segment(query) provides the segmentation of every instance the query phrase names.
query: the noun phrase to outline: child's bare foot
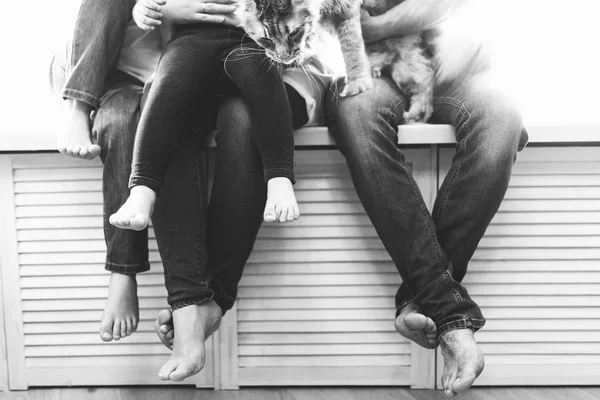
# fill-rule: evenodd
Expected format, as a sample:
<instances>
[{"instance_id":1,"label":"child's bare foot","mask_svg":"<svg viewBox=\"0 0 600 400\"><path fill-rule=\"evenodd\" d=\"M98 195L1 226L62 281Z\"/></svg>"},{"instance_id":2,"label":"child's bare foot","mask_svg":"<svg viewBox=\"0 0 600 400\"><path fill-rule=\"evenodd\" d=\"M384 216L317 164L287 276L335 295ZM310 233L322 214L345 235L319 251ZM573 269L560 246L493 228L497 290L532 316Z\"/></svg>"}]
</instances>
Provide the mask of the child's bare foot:
<instances>
[{"instance_id":1,"label":"child's bare foot","mask_svg":"<svg viewBox=\"0 0 600 400\"><path fill-rule=\"evenodd\" d=\"M172 311L168 309L164 309L159 312L157 319L154 323L155 330L159 338L164 345L171 350L173 349L174 333L172 315Z\"/></svg>"},{"instance_id":2,"label":"child's bare foot","mask_svg":"<svg viewBox=\"0 0 600 400\"><path fill-rule=\"evenodd\" d=\"M437 331L436 326L432 319L422 314L420 309L412 302L404 306L395 320L395 328L400 334L402 336L414 342L427 349L433 349L437 347L439 343L437 337Z\"/></svg>"},{"instance_id":3,"label":"child's bare foot","mask_svg":"<svg viewBox=\"0 0 600 400\"><path fill-rule=\"evenodd\" d=\"M208 302L200 305L191 305L173 311L173 328L175 332L173 344L173 351L171 357L161 368L158 375L161 380L181 381L200 372L204 366L205 360L205 342L219 327L221 320L221 310L214 300Z\"/></svg>"},{"instance_id":4,"label":"child's bare foot","mask_svg":"<svg viewBox=\"0 0 600 400\"><path fill-rule=\"evenodd\" d=\"M102 340L107 342L124 338L136 331L139 320L139 311L137 293L137 285L135 275L126 275L113 272L110 279L109 293L106 306L103 313L101 321L100 335Z\"/></svg>"},{"instance_id":5,"label":"child's bare foot","mask_svg":"<svg viewBox=\"0 0 600 400\"><path fill-rule=\"evenodd\" d=\"M91 140L91 123L90 118L91 106L83 102L68 98L65 102L66 114L64 117L67 122L57 137L57 148L62 154L78 158L87 159L92 159L100 155L101 148L97 144L93 144Z\"/></svg>"},{"instance_id":6,"label":"child's bare foot","mask_svg":"<svg viewBox=\"0 0 600 400\"><path fill-rule=\"evenodd\" d=\"M474 381L481 373L484 367L484 357L475 340L473 332L469 329L460 329L449 331L440 337L440 342L444 363L444 369L442 377L442 385L444 392L447 396L452 397L470 388Z\"/></svg>"},{"instance_id":7,"label":"child's bare foot","mask_svg":"<svg viewBox=\"0 0 600 400\"><path fill-rule=\"evenodd\" d=\"M130 229L138 231L145 229L148 225L153 209L156 198L155 192L147 187L142 185L133 187L130 191L130 195L123 206L114 214L110 216L109 221L112 225L122 229Z\"/></svg>"},{"instance_id":8,"label":"child's bare foot","mask_svg":"<svg viewBox=\"0 0 600 400\"><path fill-rule=\"evenodd\" d=\"M291 181L287 178L281 177L270 179L267 184L267 200L263 217L265 222L271 223L276 222L291 222L298 219L300 215L299 209Z\"/></svg>"}]
</instances>

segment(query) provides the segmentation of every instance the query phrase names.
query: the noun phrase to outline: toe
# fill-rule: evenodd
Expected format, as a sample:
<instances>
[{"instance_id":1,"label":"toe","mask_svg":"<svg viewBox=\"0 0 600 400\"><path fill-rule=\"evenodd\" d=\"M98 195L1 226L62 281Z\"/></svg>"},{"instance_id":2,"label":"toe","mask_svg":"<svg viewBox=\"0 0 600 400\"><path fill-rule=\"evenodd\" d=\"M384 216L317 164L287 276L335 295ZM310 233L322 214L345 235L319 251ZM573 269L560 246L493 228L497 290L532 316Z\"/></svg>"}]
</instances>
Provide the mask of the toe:
<instances>
[{"instance_id":1,"label":"toe","mask_svg":"<svg viewBox=\"0 0 600 400\"><path fill-rule=\"evenodd\" d=\"M264 221L268 223L272 223L276 221L275 210L275 205L271 203L267 203L265 207L265 208L263 216Z\"/></svg>"},{"instance_id":2,"label":"toe","mask_svg":"<svg viewBox=\"0 0 600 400\"><path fill-rule=\"evenodd\" d=\"M89 155L88 149L85 147L81 147L78 153L78 157L80 158L87 159Z\"/></svg>"},{"instance_id":3,"label":"toe","mask_svg":"<svg viewBox=\"0 0 600 400\"><path fill-rule=\"evenodd\" d=\"M277 206L274 206L275 220L276 222L280 220L281 215L282 211L281 207Z\"/></svg>"},{"instance_id":4,"label":"toe","mask_svg":"<svg viewBox=\"0 0 600 400\"><path fill-rule=\"evenodd\" d=\"M115 320L117 321L114 321L113 330L113 339L115 340L119 340L121 337L121 323L119 320Z\"/></svg>"},{"instance_id":5,"label":"toe","mask_svg":"<svg viewBox=\"0 0 600 400\"><path fill-rule=\"evenodd\" d=\"M165 381L170 379L170 376L172 372L176 370L178 364L177 361L173 361L169 360L168 362L163 365L159 371L158 375L161 380Z\"/></svg>"},{"instance_id":6,"label":"toe","mask_svg":"<svg viewBox=\"0 0 600 400\"><path fill-rule=\"evenodd\" d=\"M162 325L172 324L172 314L171 310L167 309L164 309L160 311L158 315L157 320L159 326Z\"/></svg>"},{"instance_id":7,"label":"toe","mask_svg":"<svg viewBox=\"0 0 600 400\"><path fill-rule=\"evenodd\" d=\"M99 156L101 152L101 147L98 145L95 144L89 147L89 157L91 158L95 158Z\"/></svg>"},{"instance_id":8,"label":"toe","mask_svg":"<svg viewBox=\"0 0 600 400\"><path fill-rule=\"evenodd\" d=\"M71 150L71 154L76 157L79 157L80 149L81 151L81 146L77 144L73 145Z\"/></svg>"},{"instance_id":9,"label":"toe","mask_svg":"<svg viewBox=\"0 0 600 400\"><path fill-rule=\"evenodd\" d=\"M122 321L122 329L121 334L122 332L122 337L126 337L130 336L131 332L131 323L129 319L126 319Z\"/></svg>"},{"instance_id":10,"label":"toe","mask_svg":"<svg viewBox=\"0 0 600 400\"><path fill-rule=\"evenodd\" d=\"M297 205L298 204L294 205L294 219L297 220L300 216L299 206Z\"/></svg>"},{"instance_id":11,"label":"toe","mask_svg":"<svg viewBox=\"0 0 600 400\"><path fill-rule=\"evenodd\" d=\"M287 222L291 222L295 220L295 212L293 206L288 209L287 220Z\"/></svg>"},{"instance_id":12,"label":"toe","mask_svg":"<svg viewBox=\"0 0 600 400\"><path fill-rule=\"evenodd\" d=\"M289 211L290 210L286 207L282 207L280 215L278 221L279 219L279 222L283 223L287 222L287 218Z\"/></svg>"},{"instance_id":13,"label":"toe","mask_svg":"<svg viewBox=\"0 0 600 400\"><path fill-rule=\"evenodd\" d=\"M185 379L199 372L202 368L196 368L189 362L180 362L175 371L170 374L170 380L177 382L183 381Z\"/></svg>"},{"instance_id":14,"label":"toe","mask_svg":"<svg viewBox=\"0 0 600 400\"><path fill-rule=\"evenodd\" d=\"M113 340L112 329L113 329L112 322L114 322L110 319L103 320L105 319L103 319L101 323L100 334L101 340L106 341L104 342L109 342Z\"/></svg>"},{"instance_id":15,"label":"toe","mask_svg":"<svg viewBox=\"0 0 600 400\"><path fill-rule=\"evenodd\" d=\"M131 324L132 332L136 332L138 327L139 322L138 318L132 318Z\"/></svg>"}]
</instances>

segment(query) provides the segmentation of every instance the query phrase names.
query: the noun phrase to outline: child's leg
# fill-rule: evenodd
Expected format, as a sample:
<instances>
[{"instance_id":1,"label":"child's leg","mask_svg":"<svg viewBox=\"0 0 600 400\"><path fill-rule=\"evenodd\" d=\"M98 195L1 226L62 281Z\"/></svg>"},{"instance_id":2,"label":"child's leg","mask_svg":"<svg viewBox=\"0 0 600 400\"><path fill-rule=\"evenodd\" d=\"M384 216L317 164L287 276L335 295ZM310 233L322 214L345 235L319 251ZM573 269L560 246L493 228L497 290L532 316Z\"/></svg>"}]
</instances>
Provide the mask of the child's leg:
<instances>
[{"instance_id":1,"label":"child's leg","mask_svg":"<svg viewBox=\"0 0 600 400\"><path fill-rule=\"evenodd\" d=\"M264 53L257 51L257 45L253 43L247 43L241 48L236 48L227 59L225 67L228 74L240 90L248 105L252 121L252 131L263 162L264 176L267 183L267 202L263 218L267 222L291 222L299 217L299 210L292 186L294 182L293 163L294 146L293 139L293 122L291 108L281 75L277 68L271 66Z\"/></svg>"},{"instance_id":2,"label":"child's leg","mask_svg":"<svg viewBox=\"0 0 600 400\"><path fill-rule=\"evenodd\" d=\"M144 109L136 135L130 183L131 192L127 201L109 221L118 228L139 230L146 227L153 210L155 199L162 186L166 172L174 155L174 151L187 135L192 133L195 113L204 105L215 101L214 95L217 91L219 73L222 67L221 55L231 44L229 29L225 27L209 27L195 26L186 28L169 43L164 51Z\"/></svg>"},{"instance_id":3,"label":"child's leg","mask_svg":"<svg viewBox=\"0 0 600 400\"><path fill-rule=\"evenodd\" d=\"M109 73L118 56L126 31L127 26L135 0L82 0L72 39L61 63L66 77L64 85L55 89L65 100L65 125L57 139L57 148L64 154L80 158L93 158L99 155L100 147L92 143L91 132L90 112L99 107L101 98L105 91L105 83ZM60 63L59 57L54 59L53 63Z\"/></svg>"},{"instance_id":4,"label":"child's leg","mask_svg":"<svg viewBox=\"0 0 600 400\"><path fill-rule=\"evenodd\" d=\"M135 274L149 270L148 255L148 238L147 231L137 232L120 230L109 224L108 217L124 203L128 195L128 181L131 163L134 138L139 118L142 89L141 85L132 81L121 80L110 84L111 88L103 97L93 122L93 130L102 149L100 156L104 164L103 177L104 209L104 231L107 248L106 269L112 272L107 303L102 316L100 335L103 341L117 340L127 336L136 330L139 319L137 293Z\"/></svg>"}]
</instances>

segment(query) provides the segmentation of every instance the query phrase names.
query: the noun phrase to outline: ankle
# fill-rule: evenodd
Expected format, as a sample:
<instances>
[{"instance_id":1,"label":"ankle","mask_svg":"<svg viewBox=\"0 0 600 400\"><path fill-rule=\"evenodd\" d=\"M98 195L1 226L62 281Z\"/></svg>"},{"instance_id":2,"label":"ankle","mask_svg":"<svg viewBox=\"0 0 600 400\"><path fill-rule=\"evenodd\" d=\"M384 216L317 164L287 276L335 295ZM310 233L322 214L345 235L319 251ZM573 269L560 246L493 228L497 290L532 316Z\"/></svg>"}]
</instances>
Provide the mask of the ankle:
<instances>
[{"instance_id":1,"label":"ankle","mask_svg":"<svg viewBox=\"0 0 600 400\"><path fill-rule=\"evenodd\" d=\"M130 196L141 197L142 197L151 201L154 201L156 198L156 193L151 189L146 186L140 185L139 185L132 187L130 190Z\"/></svg>"},{"instance_id":2,"label":"ankle","mask_svg":"<svg viewBox=\"0 0 600 400\"><path fill-rule=\"evenodd\" d=\"M79 100L68 98L66 99L65 100L65 104L67 108L71 111L84 114L89 115L93 109L93 107L89 104Z\"/></svg>"}]
</instances>

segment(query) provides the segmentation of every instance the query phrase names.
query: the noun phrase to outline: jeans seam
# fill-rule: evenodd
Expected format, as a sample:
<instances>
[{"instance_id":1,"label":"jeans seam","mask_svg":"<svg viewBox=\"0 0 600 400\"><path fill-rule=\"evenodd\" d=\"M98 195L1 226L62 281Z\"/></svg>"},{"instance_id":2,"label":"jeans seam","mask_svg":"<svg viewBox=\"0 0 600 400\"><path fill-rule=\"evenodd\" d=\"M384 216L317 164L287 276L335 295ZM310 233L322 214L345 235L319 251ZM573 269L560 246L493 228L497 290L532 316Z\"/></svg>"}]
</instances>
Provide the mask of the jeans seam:
<instances>
[{"instance_id":1,"label":"jeans seam","mask_svg":"<svg viewBox=\"0 0 600 400\"><path fill-rule=\"evenodd\" d=\"M452 98L444 98L438 99L434 102L449 105L456 107L458 110L466 119L463 125L466 131L465 137L459 142L459 145L463 151L464 155L458 160L456 167L448 183L447 187L442 196L438 213L438 220L441 220L444 211L448 201L450 193L459 174L465 157L467 152L466 141L470 135L471 129L470 131L469 121L471 116L468 110L464 107L464 103Z\"/></svg>"},{"instance_id":2,"label":"jeans seam","mask_svg":"<svg viewBox=\"0 0 600 400\"><path fill-rule=\"evenodd\" d=\"M202 228L202 202L204 201L201 197L203 194L200 185L201 184L200 173L198 166L199 159L198 158L198 150L194 148L193 153L194 154L193 161L194 177L197 190L197 199L199 199L195 202L196 208L197 228L200 235L199 239L201 242L199 245L197 240L195 243L196 267L197 281L202 281L202 274L201 272L202 268L201 264L202 260L202 244L204 241L204 236Z\"/></svg>"},{"instance_id":3,"label":"jeans seam","mask_svg":"<svg viewBox=\"0 0 600 400\"><path fill-rule=\"evenodd\" d=\"M176 303L171 307L171 310L174 311L181 308L192 305L201 305L213 300L214 296L214 292L213 291L209 297L203 297L197 300L183 300ZM223 315L223 309L222 311L221 309L222 313Z\"/></svg>"}]
</instances>

